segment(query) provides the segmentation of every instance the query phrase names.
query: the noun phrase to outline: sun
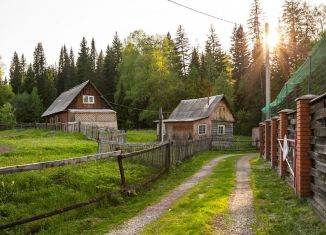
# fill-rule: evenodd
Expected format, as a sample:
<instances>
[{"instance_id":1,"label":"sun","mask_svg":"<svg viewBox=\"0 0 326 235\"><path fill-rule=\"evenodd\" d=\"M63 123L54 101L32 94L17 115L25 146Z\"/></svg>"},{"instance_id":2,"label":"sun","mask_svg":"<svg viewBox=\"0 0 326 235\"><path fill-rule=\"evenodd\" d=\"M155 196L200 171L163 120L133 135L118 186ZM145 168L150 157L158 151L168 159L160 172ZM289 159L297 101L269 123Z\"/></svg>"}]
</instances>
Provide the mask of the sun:
<instances>
[{"instance_id":1,"label":"sun","mask_svg":"<svg viewBox=\"0 0 326 235\"><path fill-rule=\"evenodd\" d=\"M279 42L279 32L278 34L277 30L270 30L269 35L269 37L267 38L270 50L274 51L274 50L277 46Z\"/></svg>"}]
</instances>

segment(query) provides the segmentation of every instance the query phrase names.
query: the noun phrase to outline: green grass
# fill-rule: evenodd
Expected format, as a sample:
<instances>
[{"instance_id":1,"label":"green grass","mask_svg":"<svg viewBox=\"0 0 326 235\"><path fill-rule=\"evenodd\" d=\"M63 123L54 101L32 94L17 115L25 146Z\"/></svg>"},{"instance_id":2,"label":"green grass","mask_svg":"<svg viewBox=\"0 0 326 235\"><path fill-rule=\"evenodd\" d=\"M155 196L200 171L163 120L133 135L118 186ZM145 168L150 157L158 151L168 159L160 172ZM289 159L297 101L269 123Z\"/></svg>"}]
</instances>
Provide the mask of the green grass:
<instances>
[{"instance_id":1,"label":"green grass","mask_svg":"<svg viewBox=\"0 0 326 235\"><path fill-rule=\"evenodd\" d=\"M127 133L127 142L132 143L153 142L157 141L156 132L155 130L128 130Z\"/></svg>"},{"instance_id":2,"label":"green grass","mask_svg":"<svg viewBox=\"0 0 326 235\"><path fill-rule=\"evenodd\" d=\"M294 235L307 234L311 235L316 234L326 234L326 224L319 219L306 200L299 200L287 183L279 178L275 170L271 170L269 165L259 158L257 158L251 161L252 172L251 177L251 181L254 197L254 205L256 220L254 227L256 234L273 234L277 235L282 234L292 234Z\"/></svg>"},{"instance_id":3,"label":"green grass","mask_svg":"<svg viewBox=\"0 0 326 235\"><path fill-rule=\"evenodd\" d=\"M166 212L163 216L145 228L143 234L207 234L213 232L212 225L216 216L227 211L228 209L228 199L234 188L235 182L235 162L237 158L233 157L222 161L214 170L213 173L206 178L175 203L173 205L170 210Z\"/></svg>"},{"instance_id":4,"label":"green grass","mask_svg":"<svg viewBox=\"0 0 326 235\"><path fill-rule=\"evenodd\" d=\"M26 130L14 130L0 131L0 145L11 146L11 152L0 153L0 167L4 166L52 160L63 159L70 157L89 155L97 153L97 143L94 141L88 140L82 135L78 133L67 133L58 131L53 135L49 134L49 131L37 129L30 129Z\"/></svg>"},{"instance_id":5,"label":"green grass","mask_svg":"<svg viewBox=\"0 0 326 235\"><path fill-rule=\"evenodd\" d=\"M9 230L6 230L6 234L24 234L28 233L43 234L99 234L104 233L136 215L147 206L157 201L166 193L177 186L188 177L192 175L197 171L209 160L223 153L219 152L205 152L194 157L178 167L172 168L169 172L154 183L148 189L137 192L136 195L124 198L117 196L116 198L59 215L28 224L19 226ZM117 182L117 178L112 175L111 171L117 171L117 164L110 165L110 161L99 161L90 164L96 164L93 166L89 166L88 170L83 169L90 163L78 165L81 169L72 170L76 166L67 166L65 173L54 172L44 178L41 172L31 180L27 177L23 177L14 183L15 186L22 179L26 187L21 190L32 190L40 191L41 199L37 200L36 194L30 196L25 194L28 200L21 196L22 203L13 202L11 207L24 212L21 216L38 213L41 207L45 208L50 207L49 202L52 206L60 203L60 197L65 198L67 204L69 199L71 202L99 192L114 188ZM142 177L146 177L146 169L136 168L134 173L127 176L127 179L137 178L141 181ZM0 211L0 222L2 222L5 213L11 213L7 206L1 202L1 207L4 212ZM56 187L48 191L45 184L32 182L38 180L46 183L46 179L52 182L49 186L50 189L56 183ZM11 183L9 178L5 183L9 188ZM83 188L83 190L75 192L77 188ZM53 190L58 190L52 197ZM28 205L27 201L32 203L32 205ZM66 173L70 176L64 177ZM21 197L17 193L16 197ZM51 180L48 178L52 176ZM25 206L29 208L24 209Z\"/></svg>"}]
</instances>

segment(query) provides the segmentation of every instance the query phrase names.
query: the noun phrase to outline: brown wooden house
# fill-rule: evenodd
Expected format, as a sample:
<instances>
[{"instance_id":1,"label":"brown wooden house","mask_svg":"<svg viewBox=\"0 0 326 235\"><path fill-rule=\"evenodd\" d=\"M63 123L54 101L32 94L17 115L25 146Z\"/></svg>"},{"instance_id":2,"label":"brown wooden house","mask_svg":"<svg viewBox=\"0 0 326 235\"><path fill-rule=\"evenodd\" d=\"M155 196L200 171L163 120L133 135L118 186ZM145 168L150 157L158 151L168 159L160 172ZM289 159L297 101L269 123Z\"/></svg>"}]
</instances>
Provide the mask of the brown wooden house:
<instances>
[{"instance_id":1,"label":"brown wooden house","mask_svg":"<svg viewBox=\"0 0 326 235\"><path fill-rule=\"evenodd\" d=\"M192 140L197 140L203 138L212 137L212 142L227 141L232 141L233 137L233 123L235 122L235 118L226 99L225 99L224 95L219 95L203 98L186 100L182 100L172 113L169 118L163 121L164 125L163 129L164 139L177 141Z\"/></svg>"},{"instance_id":2,"label":"brown wooden house","mask_svg":"<svg viewBox=\"0 0 326 235\"><path fill-rule=\"evenodd\" d=\"M59 95L56 99L41 116L45 118L47 123L65 123L80 122L84 124L91 124L95 126L108 128L113 129L117 129L117 118L116 113L108 102L99 91L91 81L87 81L66 91Z\"/></svg>"}]
</instances>

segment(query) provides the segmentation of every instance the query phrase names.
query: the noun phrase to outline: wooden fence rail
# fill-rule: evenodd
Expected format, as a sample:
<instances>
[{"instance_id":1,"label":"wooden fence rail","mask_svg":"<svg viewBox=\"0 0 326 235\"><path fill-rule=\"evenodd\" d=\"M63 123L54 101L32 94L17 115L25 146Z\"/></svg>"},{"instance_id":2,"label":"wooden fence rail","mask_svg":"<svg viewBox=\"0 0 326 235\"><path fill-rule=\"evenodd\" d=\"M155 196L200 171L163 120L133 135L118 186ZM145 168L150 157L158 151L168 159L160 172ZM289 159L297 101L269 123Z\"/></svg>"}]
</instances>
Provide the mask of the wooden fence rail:
<instances>
[{"instance_id":1,"label":"wooden fence rail","mask_svg":"<svg viewBox=\"0 0 326 235\"><path fill-rule=\"evenodd\" d=\"M121 151L115 151L113 152L103 153L92 155L74 158L70 158L61 160L57 160L44 162L35 163L19 165L3 167L0 167L0 175L10 174L15 173L28 171L45 169L48 168L58 167L63 166L76 164L91 161L110 158L115 157L121 155Z\"/></svg>"}]
</instances>

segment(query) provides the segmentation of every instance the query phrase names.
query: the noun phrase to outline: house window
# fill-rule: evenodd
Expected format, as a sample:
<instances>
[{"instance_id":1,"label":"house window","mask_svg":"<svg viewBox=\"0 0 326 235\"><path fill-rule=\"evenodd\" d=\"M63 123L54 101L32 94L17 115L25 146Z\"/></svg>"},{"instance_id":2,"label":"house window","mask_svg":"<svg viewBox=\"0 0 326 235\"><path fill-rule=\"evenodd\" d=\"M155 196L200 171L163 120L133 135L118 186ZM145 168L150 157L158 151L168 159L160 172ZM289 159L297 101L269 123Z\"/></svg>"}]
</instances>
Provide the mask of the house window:
<instances>
[{"instance_id":1,"label":"house window","mask_svg":"<svg viewBox=\"0 0 326 235\"><path fill-rule=\"evenodd\" d=\"M83 103L86 104L94 104L94 96L84 95L83 96Z\"/></svg>"},{"instance_id":2,"label":"house window","mask_svg":"<svg viewBox=\"0 0 326 235\"><path fill-rule=\"evenodd\" d=\"M217 132L218 135L224 135L225 133L225 125L218 125Z\"/></svg>"},{"instance_id":3,"label":"house window","mask_svg":"<svg viewBox=\"0 0 326 235\"><path fill-rule=\"evenodd\" d=\"M198 134L201 135L205 135L206 133L206 124L202 124L198 126Z\"/></svg>"}]
</instances>

